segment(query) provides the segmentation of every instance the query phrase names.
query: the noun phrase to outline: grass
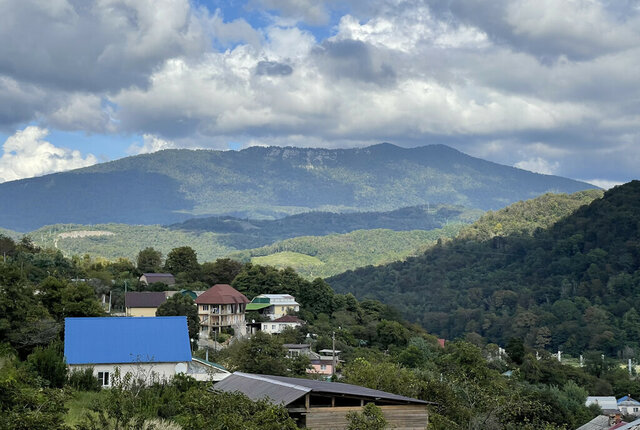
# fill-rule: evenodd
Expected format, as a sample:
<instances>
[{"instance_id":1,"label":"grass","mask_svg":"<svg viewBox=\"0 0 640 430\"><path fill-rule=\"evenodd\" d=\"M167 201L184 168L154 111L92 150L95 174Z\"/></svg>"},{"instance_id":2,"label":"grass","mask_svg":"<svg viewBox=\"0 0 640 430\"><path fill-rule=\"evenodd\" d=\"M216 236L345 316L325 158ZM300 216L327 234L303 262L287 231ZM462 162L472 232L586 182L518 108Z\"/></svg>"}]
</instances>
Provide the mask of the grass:
<instances>
[{"instance_id":1,"label":"grass","mask_svg":"<svg viewBox=\"0 0 640 430\"><path fill-rule=\"evenodd\" d=\"M73 426L79 423L80 421L90 409L91 405L105 395L106 393L102 391L95 392L89 391L90 392L82 391L74 391L70 399L66 403L65 405L68 409L65 419L65 423L70 426Z\"/></svg>"}]
</instances>

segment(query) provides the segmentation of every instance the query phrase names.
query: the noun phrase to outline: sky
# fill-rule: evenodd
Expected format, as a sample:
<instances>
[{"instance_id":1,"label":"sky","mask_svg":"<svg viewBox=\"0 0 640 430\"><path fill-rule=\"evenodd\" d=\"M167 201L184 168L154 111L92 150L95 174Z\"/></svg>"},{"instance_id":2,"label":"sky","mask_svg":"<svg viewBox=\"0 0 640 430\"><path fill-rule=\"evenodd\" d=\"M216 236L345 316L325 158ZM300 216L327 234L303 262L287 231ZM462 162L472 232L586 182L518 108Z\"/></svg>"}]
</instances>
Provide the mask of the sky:
<instances>
[{"instance_id":1,"label":"sky","mask_svg":"<svg viewBox=\"0 0 640 430\"><path fill-rule=\"evenodd\" d=\"M640 0L40 0L0 0L0 143L0 182L45 174L167 148L239 149L256 145L344 148L387 142L406 147L443 143L473 156L538 172L585 180L605 188L640 177Z\"/></svg>"}]
</instances>

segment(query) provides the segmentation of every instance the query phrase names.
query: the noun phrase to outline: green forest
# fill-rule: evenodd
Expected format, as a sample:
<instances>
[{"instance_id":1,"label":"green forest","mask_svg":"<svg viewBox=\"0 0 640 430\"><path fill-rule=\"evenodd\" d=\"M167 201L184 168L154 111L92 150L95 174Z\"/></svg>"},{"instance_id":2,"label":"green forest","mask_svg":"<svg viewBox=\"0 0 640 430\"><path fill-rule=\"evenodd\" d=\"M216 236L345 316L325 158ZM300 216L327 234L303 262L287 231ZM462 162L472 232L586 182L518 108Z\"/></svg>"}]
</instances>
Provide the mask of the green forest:
<instances>
[{"instance_id":1,"label":"green forest","mask_svg":"<svg viewBox=\"0 0 640 430\"><path fill-rule=\"evenodd\" d=\"M39 248L26 238L16 241L3 236L0 241L4 257L0 262L0 426L4 429L228 429L294 429L295 425L284 408L264 401L254 402L239 394L224 394L211 389L211 385L180 376L171 381L144 386L125 378L116 380L111 390L100 390L90 372L68 373L62 353L61 330L65 316L105 316L99 297L112 293L114 309L122 308L117 299L125 287L138 291L149 287L136 283L136 277L142 270L157 269L178 272L178 284L173 288L198 288L217 282L228 282L250 298L263 293L287 293L295 295L302 305L298 316L308 324L273 336L264 334L238 340L223 350L211 351L210 358L235 371L307 377L308 360L287 358L283 343L310 342L315 351L331 346L333 332L343 360L339 369L340 381L432 401L429 429L538 429L557 430L578 427L601 411L583 406L587 395L640 395L640 383L608 359L586 355L584 368L564 365L544 353L539 361L522 339L513 338L505 345L506 353L501 355L497 344L464 340L448 341L442 348L432 334L417 325L406 321L400 312L376 300L355 298L352 294L337 294L323 279L306 280L291 269L280 269L225 259L200 264L191 247L173 248L164 259L153 249L140 250L135 263L127 260L103 262L85 258L67 259L57 250ZM161 306L163 315L186 314L188 319L194 319L189 297L178 295L188 306ZM354 416L353 423L363 422L361 417ZM152 289L168 288L162 285L151 285ZM206 351L195 351L201 358Z\"/></svg>"},{"instance_id":2,"label":"green forest","mask_svg":"<svg viewBox=\"0 0 640 430\"><path fill-rule=\"evenodd\" d=\"M593 350L611 356L637 359L639 345L640 253L640 181L634 181L607 191L604 195L567 214L566 198L575 200L573 207L596 197L592 192L575 194L569 197L548 195L487 214L473 225L463 230L456 239L441 242L420 256L385 266L363 268L330 278L328 282L339 292L352 292L356 297L379 299L401 311L410 320L418 323L430 332L449 339L474 336L503 345L511 338L522 338L528 347L550 351L560 350L576 356Z\"/></svg>"}]
</instances>

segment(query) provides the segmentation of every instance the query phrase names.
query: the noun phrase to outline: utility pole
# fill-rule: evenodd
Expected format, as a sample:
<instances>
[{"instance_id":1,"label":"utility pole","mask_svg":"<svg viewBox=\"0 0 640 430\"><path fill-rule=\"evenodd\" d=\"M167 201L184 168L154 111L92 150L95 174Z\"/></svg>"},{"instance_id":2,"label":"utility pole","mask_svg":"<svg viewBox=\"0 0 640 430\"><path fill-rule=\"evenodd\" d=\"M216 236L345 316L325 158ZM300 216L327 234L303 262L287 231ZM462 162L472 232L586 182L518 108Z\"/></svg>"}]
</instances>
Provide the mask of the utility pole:
<instances>
[{"instance_id":1,"label":"utility pole","mask_svg":"<svg viewBox=\"0 0 640 430\"><path fill-rule=\"evenodd\" d=\"M335 375L336 366L335 347L335 331L333 331L332 334L332 380Z\"/></svg>"}]
</instances>

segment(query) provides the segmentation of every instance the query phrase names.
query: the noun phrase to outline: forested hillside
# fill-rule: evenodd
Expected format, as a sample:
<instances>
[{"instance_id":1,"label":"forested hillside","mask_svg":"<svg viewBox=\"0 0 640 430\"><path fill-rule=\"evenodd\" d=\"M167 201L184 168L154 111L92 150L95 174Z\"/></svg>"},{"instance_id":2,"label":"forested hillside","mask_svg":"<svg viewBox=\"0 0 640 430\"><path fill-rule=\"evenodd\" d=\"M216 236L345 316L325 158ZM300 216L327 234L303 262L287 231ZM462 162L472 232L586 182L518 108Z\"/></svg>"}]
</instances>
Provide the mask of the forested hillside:
<instances>
[{"instance_id":1,"label":"forested hillside","mask_svg":"<svg viewBox=\"0 0 640 430\"><path fill-rule=\"evenodd\" d=\"M87 254L114 260L121 257L133 259L141 248L152 247L166 255L173 247L187 245L193 247L203 261L210 261L236 251L262 247L286 239L301 236L319 236L350 232L363 229L416 230L429 230L446 227L446 232L431 234L424 232L413 235L391 231L369 233L364 231L342 240L339 235L331 238L306 238L303 242L321 242L323 247L336 247L337 252L344 250L341 244L350 244L353 252L359 243L367 249L358 250L358 258L352 258L349 264L340 266L340 270L323 273L318 276L330 276L351 268L394 261L404 256L414 254L417 248L442 235L450 237L461 223L469 223L481 216L481 211L455 206L417 206L386 212L364 212L343 214L324 212L314 212L290 216L277 220L254 220L229 217L214 217L194 219L167 227L156 225L101 224L93 225L65 224L50 225L28 233L37 245L60 249L66 256ZM319 252L297 246L292 250L314 256ZM15 232L0 230L2 234L16 238L21 235ZM256 256L267 255L265 250L251 252ZM249 254L245 253L238 258L249 259Z\"/></svg>"},{"instance_id":2,"label":"forested hillside","mask_svg":"<svg viewBox=\"0 0 640 430\"><path fill-rule=\"evenodd\" d=\"M538 174L473 158L441 144L405 149L387 143L360 149L312 149L269 147L253 147L240 151L168 150L126 158L81 169L0 184L0 201L8 202L0 212L0 226L24 232L46 225L60 223L98 224L102 223L165 224L182 221L195 215L228 215L253 218L275 218L314 210L339 212L392 210L402 207L430 204L453 204L485 210L498 209L515 201L531 198L546 192L572 192L595 187L585 183L564 178ZM34 211L33 202L38 202L38 208Z\"/></svg>"},{"instance_id":3,"label":"forested hillside","mask_svg":"<svg viewBox=\"0 0 640 430\"><path fill-rule=\"evenodd\" d=\"M412 255L418 255L441 238L451 238L462 228L464 224L452 224L441 229L430 230L396 231L379 229L375 230L360 230L341 235L335 234L324 236L306 236L285 240L265 247L232 253L229 257L237 260L282 268L291 267L307 278L332 276L350 269L372 265L378 265L400 260Z\"/></svg>"},{"instance_id":4,"label":"forested hillside","mask_svg":"<svg viewBox=\"0 0 640 430\"><path fill-rule=\"evenodd\" d=\"M429 331L450 338L476 333L500 344L513 337L524 338L527 345L540 349L561 350L574 355L592 349L608 354L637 354L640 336L640 235L640 181L634 181L607 191L604 195L545 229L540 228L562 216L561 208L568 197L547 196L517 205L484 217L460 234L458 239L436 246L419 257L377 268L364 268L330 278L329 282L337 291L352 292L358 297L376 297L400 309L408 318L421 324ZM594 195L578 194L570 197L576 205Z\"/></svg>"}]
</instances>

